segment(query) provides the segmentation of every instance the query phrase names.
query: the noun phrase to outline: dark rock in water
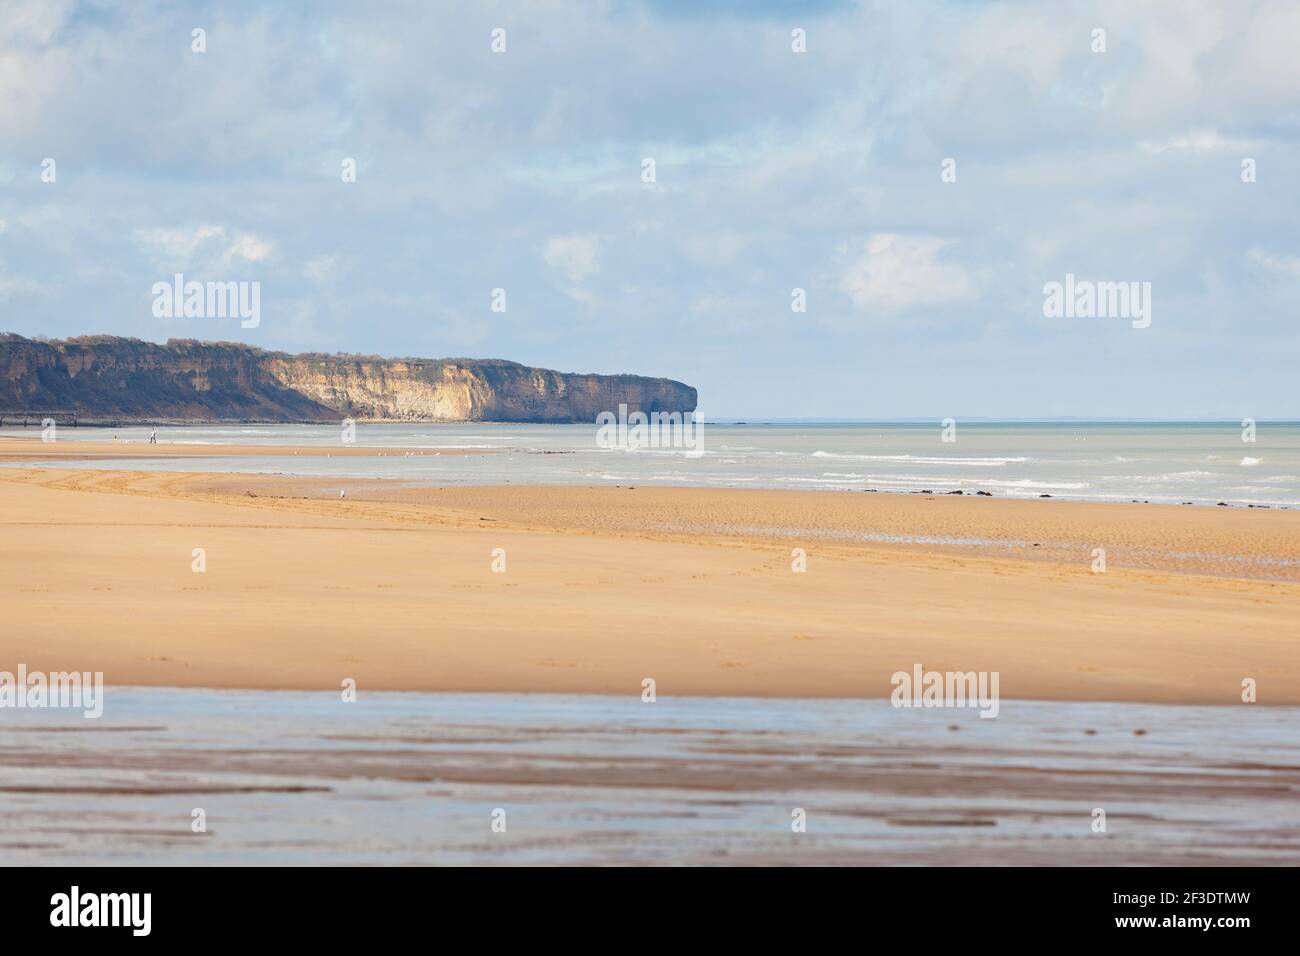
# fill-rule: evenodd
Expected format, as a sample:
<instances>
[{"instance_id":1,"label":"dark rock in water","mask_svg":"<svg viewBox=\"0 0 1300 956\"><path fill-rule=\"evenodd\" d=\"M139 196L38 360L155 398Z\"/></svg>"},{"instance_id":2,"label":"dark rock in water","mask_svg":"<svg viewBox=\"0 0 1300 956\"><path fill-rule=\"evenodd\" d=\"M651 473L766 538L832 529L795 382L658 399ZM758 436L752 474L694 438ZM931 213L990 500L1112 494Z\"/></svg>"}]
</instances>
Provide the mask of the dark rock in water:
<instances>
[{"instance_id":1,"label":"dark rock in water","mask_svg":"<svg viewBox=\"0 0 1300 956\"><path fill-rule=\"evenodd\" d=\"M1227 506L1227 503L1221 501L1217 503L1217 506Z\"/></svg>"},{"instance_id":2,"label":"dark rock in water","mask_svg":"<svg viewBox=\"0 0 1300 956\"><path fill-rule=\"evenodd\" d=\"M930 490L928 489L924 489L919 493L924 494L932 494L934 493Z\"/></svg>"},{"instance_id":3,"label":"dark rock in water","mask_svg":"<svg viewBox=\"0 0 1300 956\"><path fill-rule=\"evenodd\" d=\"M958 490L951 491L946 494L953 495L962 495L965 493L960 489Z\"/></svg>"},{"instance_id":4,"label":"dark rock in water","mask_svg":"<svg viewBox=\"0 0 1300 956\"><path fill-rule=\"evenodd\" d=\"M976 495L981 496L993 496L992 492L982 491L976 491Z\"/></svg>"},{"instance_id":5,"label":"dark rock in water","mask_svg":"<svg viewBox=\"0 0 1300 956\"><path fill-rule=\"evenodd\" d=\"M1049 494L1042 494L1038 497L1043 498L1050 498L1053 496Z\"/></svg>"}]
</instances>

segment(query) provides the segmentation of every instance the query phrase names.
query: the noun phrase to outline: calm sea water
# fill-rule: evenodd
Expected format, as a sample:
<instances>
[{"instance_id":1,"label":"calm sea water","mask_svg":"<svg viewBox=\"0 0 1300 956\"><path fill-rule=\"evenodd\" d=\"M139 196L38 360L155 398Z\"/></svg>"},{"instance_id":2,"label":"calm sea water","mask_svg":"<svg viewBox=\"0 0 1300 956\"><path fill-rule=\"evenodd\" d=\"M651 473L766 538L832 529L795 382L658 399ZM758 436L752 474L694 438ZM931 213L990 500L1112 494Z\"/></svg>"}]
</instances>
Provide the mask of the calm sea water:
<instances>
[{"instance_id":1,"label":"calm sea water","mask_svg":"<svg viewBox=\"0 0 1300 956\"><path fill-rule=\"evenodd\" d=\"M1208 707L1003 701L998 719L986 720L970 709L894 709L887 701L676 698L477 694L363 693L346 705L336 692L226 691L109 687L100 720L61 710L0 710L0 862L12 864L589 864L593 863L1150 864L1295 864L1300 861L1300 743L1295 734L1298 708ZM791 830L796 809L806 814L806 833ZM195 808L205 812L206 831L192 829ZM1098 808L1106 813L1105 833L1092 830ZM491 829L495 810L504 811L505 832Z\"/></svg>"},{"instance_id":2,"label":"calm sea water","mask_svg":"<svg viewBox=\"0 0 1300 956\"><path fill-rule=\"evenodd\" d=\"M642 484L845 490L990 492L998 496L1211 503L1300 506L1300 423L1259 423L1253 443L1244 441L1240 423L957 423L956 442L944 443L938 424L706 424L702 456L671 449L620 450L597 447L595 425L358 425L355 443L391 452L383 457L166 460L89 463L93 467L403 478L431 484L477 483ZM167 443L339 445L338 426L166 426L158 432L163 452ZM61 428L59 441L111 438L136 443L147 442L148 428L95 429ZM432 453L449 449L476 449L502 452L491 456L439 456ZM38 430L17 428L0 433L33 436Z\"/></svg>"}]
</instances>

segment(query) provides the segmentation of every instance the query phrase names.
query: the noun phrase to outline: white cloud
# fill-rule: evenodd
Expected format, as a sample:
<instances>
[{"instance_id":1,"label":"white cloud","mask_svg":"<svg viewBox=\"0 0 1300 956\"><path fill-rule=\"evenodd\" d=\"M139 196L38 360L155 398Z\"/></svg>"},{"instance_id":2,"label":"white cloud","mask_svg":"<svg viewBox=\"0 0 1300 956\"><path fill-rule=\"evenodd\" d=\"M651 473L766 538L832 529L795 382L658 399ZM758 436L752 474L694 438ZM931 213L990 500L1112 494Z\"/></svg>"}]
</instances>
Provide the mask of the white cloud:
<instances>
[{"instance_id":1,"label":"white cloud","mask_svg":"<svg viewBox=\"0 0 1300 956\"><path fill-rule=\"evenodd\" d=\"M303 272L304 276L316 282L325 282L332 278L337 273L338 256L334 254L316 257L310 260L305 264Z\"/></svg>"},{"instance_id":2,"label":"white cloud","mask_svg":"<svg viewBox=\"0 0 1300 956\"><path fill-rule=\"evenodd\" d=\"M941 261L941 254L955 246L955 242L936 237L886 233L880 233L869 236L859 253L848 247L841 250L842 257L851 259L841 275L841 285L858 308L902 309L910 306L935 305L974 297L973 284L966 271L959 266Z\"/></svg>"},{"instance_id":3,"label":"white cloud","mask_svg":"<svg viewBox=\"0 0 1300 956\"><path fill-rule=\"evenodd\" d=\"M225 269L244 263L258 263L267 260L274 250L271 243L251 233L235 232L220 224L203 224L189 228L171 228L157 227L137 229L134 234L136 239L151 255L155 265L160 268L188 270L214 270Z\"/></svg>"},{"instance_id":4,"label":"white cloud","mask_svg":"<svg viewBox=\"0 0 1300 956\"><path fill-rule=\"evenodd\" d=\"M1239 151L1255 148L1250 142L1238 139L1226 139L1213 130L1200 130L1182 134L1160 141L1143 140L1138 143L1143 151L1158 153L1173 150L1179 151L1210 152L1231 149Z\"/></svg>"},{"instance_id":5,"label":"white cloud","mask_svg":"<svg viewBox=\"0 0 1300 956\"><path fill-rule=\"evenodd\" d=\"M693 234L683 241L683 247L686 255L691 261L708 266L731 265L755 242L757 237L729 230L718 232Z\"/></svg>"},{"instance_id":6,"label":"white cloud","mask_svg":"<svg viewBox=\"0 0 1300 956\"><path fill-rule=\"evenodd\" d=\"M599 270L599 261L602 243L598 237L571 235L550 237L546 242L543 255L544 260L548 266L564 275L570 282L580 283Z\"/></svg>"},{"instance_id":7,"label":"white cloud","mask_svg":"<svg viewBox=\"0 0 1300 956\"><path fill-rule=\"evenodd\" d=\"M596 301L595 295L590 290L580 287L571 286L563 289L564 294L574 301L588 308L594 308Z\"/></svg>"},{"instance_id":8,"label":"white cloud","mask_svg":"<svg viewBox=\"0 0 1300 956\"><path fill-rule=\"evenodd\" d=\"M203 245L215 238L225 239L225 231L223 227L212 225L201 225L191 229L146 228L136 230L135 235L136 239L157 255L173 260L191 257Z\"/></svg>"},{"instance_id":9,"label":"white cloud","mask_svg":"<svg viewBox=\"0 0 1300 956\"><path fill-rule=\"evenodd\" d=\"M41 284L29 278L21 276L12 276L0 271L0 300L6 300L14 294L38 294L42 291Z\"/></svg>"},{"instance_id":10,"label":"white cloud","mask_svg":"<svg viewBox=\"0 0 1300 956\"><path fill-rule=\"evenodd\" d=\"M17 49L27 44L42 46L48 44L65 25L73 10L72 0L29 0L25 2L11 0L6 6L5 12L7 37L5 41L0 41L0 49L11 47Z\"/></svg>"},{"instance_id":11,"label":"white cloud","mask_svg":"<svg viewBox=\"0 0 1300 956\"><path fill-rule=\"evenodd\" d=\"M730 297L710 292L695 298L690 304L690 311L694 314L707 317L714 317L732 314L736 309L736 301Z\"/></svg>"},{"instance_id":12,"label":"white cloud","mask_svg":"<svg viewBox=\"0 0 1300 956\"><path fill-rule=\"evenodd\" d=\"M242 234L235 238L226 251L226 256L231 259L240 258L250 262L262 262L270 256L272 247L269 243L256 236L249 234Z\"/></svg>"},{"instance_id":13,"label":"white cloud","mask_svg":"<svg viewBox=\"0 0 1300 956\"><path fill-rule=\"evenodd\" d=\"M1289 278L1300 278L1300 256L1275 255L1259 247L1253 247L1247 251L1247 258L1253 263L1268 273L1285 276Z\"/></svg>"}]
</instances>

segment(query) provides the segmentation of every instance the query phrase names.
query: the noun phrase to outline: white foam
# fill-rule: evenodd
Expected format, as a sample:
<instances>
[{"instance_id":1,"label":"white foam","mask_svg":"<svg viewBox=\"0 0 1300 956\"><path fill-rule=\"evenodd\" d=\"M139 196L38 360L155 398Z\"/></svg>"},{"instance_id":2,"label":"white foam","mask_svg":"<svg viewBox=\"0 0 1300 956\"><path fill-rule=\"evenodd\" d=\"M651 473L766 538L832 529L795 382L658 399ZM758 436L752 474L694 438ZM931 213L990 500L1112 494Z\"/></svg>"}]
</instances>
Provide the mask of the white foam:
<instances>
[{"instance_id":1,"label":"white foam","mask_svg":"<svg viewBox=\"0 0 1300 956\"><path fill-rule=\"evenodd\" d=\"M1037 489L1077 490L1085 489L1091 487L1089 482L1054 482L1025 479L1010 481L993 479L977 483L994 487Z\"/></svg>"},{"instance_id":2,"label":"white foam","mask_svg":"<svg viewBox=\"0 0 1300 956\"><path fill-rule=\"evenodd\" d=\"M1016 463L1030 461L1029 457L983 457L979 458L935 457L907 455L865 455L835 454L819 450L811 454L813 458L907 463L912 464L934 464L985 467L999 467L1009 463Z\"/></svg>"}]
</instances>

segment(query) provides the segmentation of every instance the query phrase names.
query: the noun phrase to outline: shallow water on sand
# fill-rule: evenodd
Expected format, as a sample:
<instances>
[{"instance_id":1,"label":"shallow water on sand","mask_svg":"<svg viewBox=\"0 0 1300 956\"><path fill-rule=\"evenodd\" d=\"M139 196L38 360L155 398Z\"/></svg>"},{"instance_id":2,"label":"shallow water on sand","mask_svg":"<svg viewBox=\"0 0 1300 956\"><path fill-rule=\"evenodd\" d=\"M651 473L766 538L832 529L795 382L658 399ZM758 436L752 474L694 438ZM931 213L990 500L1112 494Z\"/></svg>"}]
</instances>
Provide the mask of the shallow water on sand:
<instances>
[{"instance_id":1,"label":"shallow water on sand","mask_svg":"<svg viewBox=\"0 0 1300 956\"><path fill-rule=\"evenodd\" d=\"M702 456L671 448L632 450L596 447L596 425L394 424L356 426L356 446L386 450L384 457L306 457L174 459L87 462L87 467L401 478L431 484L627 484L839 490L986 492L998 496L1214 504L1219 501L1275 507L1300 505L1300 423L1260 423L1247 443L1239 423L959 423L946 443L939 422L918 423L705 424ZM340 445L341 430L335 425L225 425L160 427L160 454L172 443L197 444ZM96 439L148 444L149 428L64 428L57 432L60 442ZM38 437L39 429L4 428L0 435ZM495 451L490 455L438 455L439 450Z\"/></svg>"},{"instance_id":2,"label":"shallow water on sand","mask_svg":"<svg viewBox=\"0 0 1300 956\"><path fill-rule=\"evenodd\" d=\"M895 709L884 701L606 697L545 695L366 693L347 705L335 693L108 688L104 717L94 721L68 710L0 710L0 861L10 864L656 864L667 863L1058 864L1300 864L1300 709L1003 701L997 719L981 719L977 709ZM191 832L193 809L205 810L207 832ZM791 832L796 808L807 812L807 832ZM1106 833L1092 832L1095 808L1106 810ZM497 808L505 810L505 833L491 829Z\"/></svg>"}]
</instances>

